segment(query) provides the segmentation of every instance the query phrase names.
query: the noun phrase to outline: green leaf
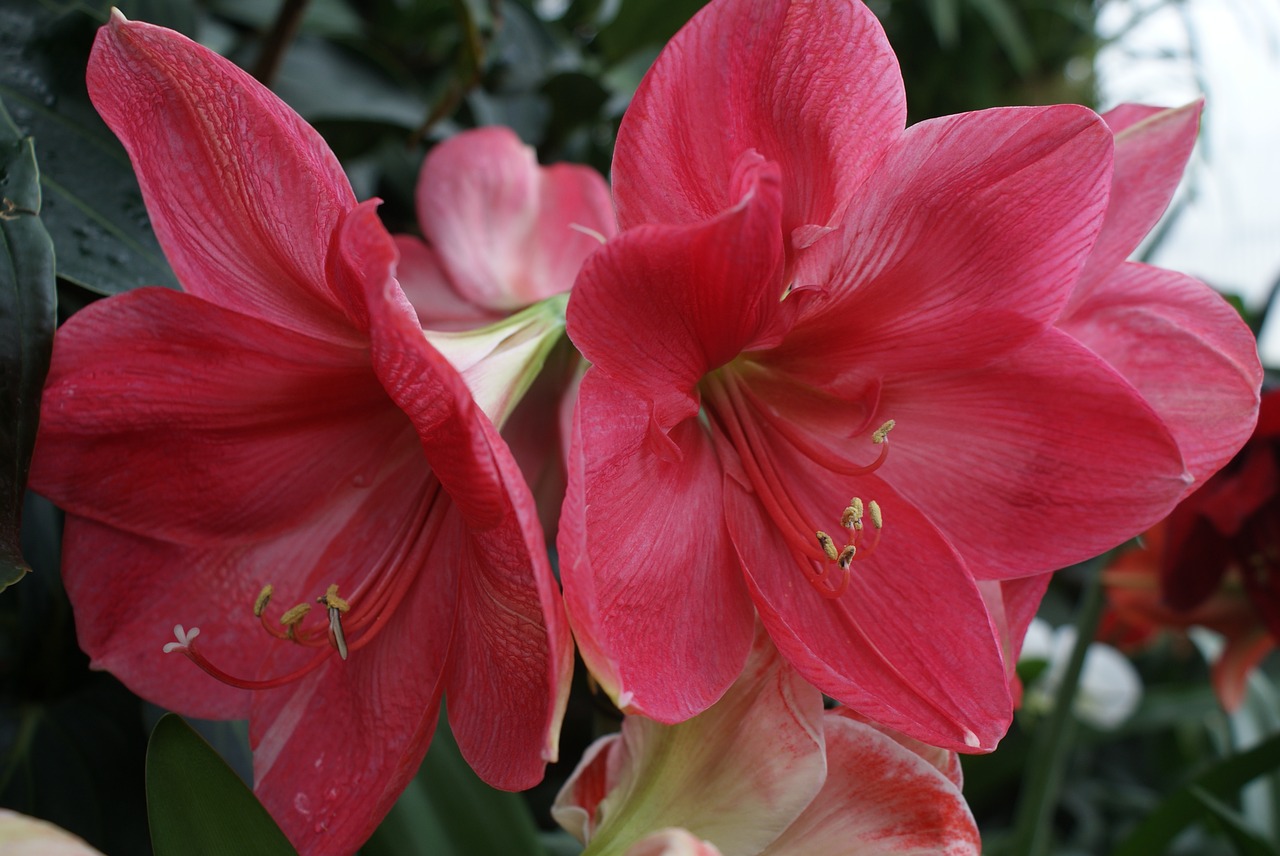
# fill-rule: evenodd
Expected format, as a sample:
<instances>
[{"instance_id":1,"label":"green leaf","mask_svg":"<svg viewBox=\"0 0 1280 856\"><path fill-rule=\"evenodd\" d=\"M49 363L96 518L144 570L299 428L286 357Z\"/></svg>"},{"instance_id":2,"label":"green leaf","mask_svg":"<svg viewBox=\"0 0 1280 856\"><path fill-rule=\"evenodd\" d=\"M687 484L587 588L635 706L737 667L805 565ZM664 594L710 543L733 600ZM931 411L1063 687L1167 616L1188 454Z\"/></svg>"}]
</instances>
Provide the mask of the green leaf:
<instances>
[{"instance_id":1,"label":"green leaf","mask_svg":"<svg viewBox=\"0 0 1280 856\"><path fill-rule=\"evenodd\" d=\"M126 152L95 112L89 100L84 81L88 52L98 25L105 21L109 3L36 3L29 0L0 0L0 93L21 132L34 138L41 157L42 219L57 250L57 275L99 294L113 294L143 285L177 286L177 282L155 238Z\"/></svg>"},{"instance_id":2,"label":"green leaf","mask_svg":"<svg viewBox=\"0 0 1280 856\"><path fill-rule=\"evenodd\" d=\"M365 856L390 856L394 854L427 853L437 856L544 856L545 852L527 806L520 795L494 790L479 779L462 757L443 714L430 748L419 772L361 852Z\"/></svg>"},{"instance_id":3,"label":"green leaf","mask_svg":"<svg viewBox=\"0 0 1280 856\"><path fill-rule=\"evenodd\" d=\"M1280 735L1275 735L1252 749L1223 760L1168 796L1113 852L1111 856L1142 856L1164 852L1169 843L1186 827L1215 813L1205 803L1205 794L1220 800L1238 792L1246 783L1261 775L1280 768Z\"/></svg>"},{"instance_id":4,"label":"green leaf","mask_svg":"<svg viewBox=\"0 0 1280 856\"><path fill-rule=\"evenodd\" d=\"M274 821L248 788L207 742L178 716L168 713L158 722L149 742L146 763L146 790L153 849L156 856L219 856L233 853L248 856L271 856L296 853Z\"/></svg>"},{"instance_id":5,"label":"green leaf","mask_svg":"<svg viewBox=\"0 0 1280 856\"><path fill-rule=\"evenodd\" d=\"M0 349L0 532L0 591L21 579L30 569L22 555L20 544L21 511L38 421L41 393L49 365L55 322L54 247L39 217L41 206L40 180L32 139L23 137L0 101Z\"/></svg>"},{"instance_id":6,"label":"green leaf","mask_svg":"<svg viewBox=\"0 0 1280 856\"><path fill-rule=\"evenodd\" d=\"M1242 856L1275 856L1276 852L1256 831L1250 829L1241 814L1217 798L1200 788L1192 787L1190 791L1191 796L1199 803L1209 817L1215 820Z\"/></svg>"}]
</instances>

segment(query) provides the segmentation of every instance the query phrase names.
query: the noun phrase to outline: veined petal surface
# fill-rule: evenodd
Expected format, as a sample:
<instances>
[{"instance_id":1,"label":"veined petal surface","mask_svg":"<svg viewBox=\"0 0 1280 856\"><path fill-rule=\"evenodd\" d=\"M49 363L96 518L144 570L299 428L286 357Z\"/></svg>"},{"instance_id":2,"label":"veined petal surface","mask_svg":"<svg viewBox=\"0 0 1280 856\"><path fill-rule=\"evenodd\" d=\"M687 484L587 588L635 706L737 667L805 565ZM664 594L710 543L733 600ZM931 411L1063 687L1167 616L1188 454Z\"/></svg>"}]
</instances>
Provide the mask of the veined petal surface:
<instances>
[{"instance_id":1,"label":"veined petal surface","mask_svg":"<svg viewBox=\"0 0 1280 856\"><path fill-rule=\"evenodd\" d=\"M95 107L129 151L155 233L185 291L221 305L261 318L286 329L337 342L359 340L345 314L341 297L328 287L322 263L339 214L356 203L340 164L318 134L273 94L233 63L162 28L127 20L115 11L108 25L99 31L89 63L88 88Z\"/></svg>"},{"instance_id":2,"label":"veined petal surface","mask_svg":"<svg viewBox=\"0 0 1280 856\"><path fill-rule=\"evenodd\" d=\"M690 223L713 217L737 203L731 180L739 155L753 149L780 166L784 200L781 226L786 239L803 226L829 227L875 159L905 126L906 103L897 62L876 18L863 4L846 0L761 0L749 3L718 0L709 4L673 38L643 80L620 126L612 173L619 222L624 230L643 223Z\"/></svg>"}]
</instances>

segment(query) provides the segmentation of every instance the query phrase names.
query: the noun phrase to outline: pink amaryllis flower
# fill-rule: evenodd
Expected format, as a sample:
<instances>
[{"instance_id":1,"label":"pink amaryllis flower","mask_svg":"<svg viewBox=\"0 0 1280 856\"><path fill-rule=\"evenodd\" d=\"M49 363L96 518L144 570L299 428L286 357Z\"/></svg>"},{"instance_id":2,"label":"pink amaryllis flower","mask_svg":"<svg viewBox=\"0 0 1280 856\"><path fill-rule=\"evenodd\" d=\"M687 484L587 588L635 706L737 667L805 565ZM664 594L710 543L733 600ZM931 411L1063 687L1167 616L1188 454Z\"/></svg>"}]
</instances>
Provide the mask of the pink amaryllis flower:
<instances>
[{"instance_id":1,"label":"pink amaryllis flower","mask_svg":"<svg viewBox=\"0 0 1280 856\"><path fill-rule=\"evenodd\" d=\"M701 714L679 725L663 725L642 717L626 717L620 732L593 743L558 797L552 811L558 822L586 844L585 856L718 856L721 852L743 856L799 856L816 853L867 856L902 853L978 854L979 834L961 792L958 756L870 725L845 708L824 712L821 694L785 663L764 632L757 632L746 669L721 700Z\"/></svg>"},{"instance_id":2,"label":"pink amaryllis flower","mask_svg":"<svg viewBox=\"0 0 1280 856\"><path fill-rule=\"evenodd\" d=\"M91 98L132 158L155 231L186 292L145 288L93 304L58 331L31 484L68 510L63 571L82 646L96 667L112 671L137 693L171 709L201 717L249 718L257 793L301 852L345 854L356 850L391 806L428 748L443 692L461 751L484 780L509 790L532 786L553 757L572 653L528 492L513 460L457 371L428 343L395 278L396 249L369 201L358 205L338 163L319 136L277 98L229 62L171 31L125 20L117 11L98 35L87 72Z\"/></svg>"},{"instance_id":3,"label":"pink amaryllis flower","mask_svg":"<svg viewBox=\"0 0 1280 856\"><path fill-rule=\"evenodd\" d=\"M491 126L465 131L443 141L431 150L422 166L416 189L417 214L425 241L410 235L395 236L402 257L397 277L425 327L435 330L465 329L490 323L532 304L569 291L584 259L617 231L608 187L597 171L583 165L562 163L540 168L533 149L523 144L510 128Z\"/></svg>"},{"instance_id":4,"label":"pink amaryllis flower","mask_svg":"<svg viewBox=\"0 0 1280 856\"><path fill-rule=\"evenodd\" d=\"M905 101L895 59L873 14L855 0L715 0L678 34L644 79L620 131L612 175L622 233L586 262L570 301L567 330L592 366L582 382L559 547L570 620L590 669L623 707L670 723L698 713L720 696L742 667L757 613L785 657L819 688L875 720L947 749L991 749L1012 716L1007 666L1051 570L1114 546L1166 513L1194 480L1225 462L1253 422L1261 371L1240 320L1216 310L1198 331L1206 353L1191 383L1221 388L1219 425L1183 418L1171 398L1153 394L1183 375L1173 347L1187 331L1118 312L1108 320L1118 344L1109 350L1061 322L1090 264L1107 273L1120 259L1090 257L1110 216L1114 138L1106 123L1083 107L1007 108L929 120L904 130ZM1149 166L1163 183L1182 166L1160 158Z\"/></svg>"},{"instance_id":5,"label":"pink amaryllis flower","mask_svg":"<svg viewBox=\"0 0 1280 856\"><path fill-rule=\"evenodd\" d=\"M396 276L435 345L448 351L455 337L448 332L487 326L506 341L531 340L520 328L528 318L555 313L563 330L563 304L584 259L617 231L608 186L595 170L579 164L538 165L535 152L506 127L484 127L462 132L435 145L424 161L416 188L417 214L425 241L411 235L395 235L400 260ZM542 369L513 411L503 433L533 490L548 539L553 539L564 494L562 415L570 413L579 363L572 348L558 336L541 338L546 351L537 358Z\"/></svg>"}]
</instances>

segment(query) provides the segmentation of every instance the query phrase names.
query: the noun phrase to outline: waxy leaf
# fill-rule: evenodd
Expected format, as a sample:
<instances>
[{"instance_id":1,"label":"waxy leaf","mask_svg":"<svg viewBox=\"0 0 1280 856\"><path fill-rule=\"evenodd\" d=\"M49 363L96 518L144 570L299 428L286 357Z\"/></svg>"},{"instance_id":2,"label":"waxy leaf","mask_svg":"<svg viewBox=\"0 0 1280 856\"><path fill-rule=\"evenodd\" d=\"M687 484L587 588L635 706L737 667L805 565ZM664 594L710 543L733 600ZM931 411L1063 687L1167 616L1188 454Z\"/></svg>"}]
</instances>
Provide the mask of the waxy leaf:
<instances>
[{"instance_id":1,"label":"waxy leaf","mask_svg":"<svg viewBox=\"0 0 1280 856\"><path fill-rule=\"evenodd\" d=\"M146 791L153 849L156 856L194 856L236 853L246 856L273 856L296 853L275 822L249 789L206 741L178 716L168 713L158 722L149 742L146 763Z\"/></svg>"},{"instance_id":2,"label":"waxy leaf","mask_svg":"<svg viewBox=\"0 0 1280 856\"><path fill-rule=\"evenodd\" d=\"M494 790L478 778L461 755L443 714L430 748L418 773L370 840L361 850L362 856L391 856L408 853L421 853L436 856L505 856L509 854L540 856L546 852L539 839L527 805L520 795Z\"/></svg>"},{"instance_id":3,"label":"waxy leaf","mask_svg":"<svg viewBox=\"0 0 1280 856\"><path fill-rule=\"evenodd\" d=\"M1280 768L1280 735L1276 735L1251 749L1223 760L1171 794L1112 852L1112 856L1140 856L1162 852L1183 829L1196 821L1211 817L1219 821L1223 819L1215 804L1209 804L1208 799L1230 799L1246 784L1257 777Z\"/></svg>"},{"instance_id":4,"label":"waxy leaf","mask_svg":"<svg viewBox=\"0 0 1280 856\"><path fill-rule=\"evenodd\" d=\"M40 180L44 199L42 218L57 251L57 276L100 294L113 294L144 285L176 286L176 280L155 240L128 156L89 103L83 75L94 30L105 21L109 3L97 4L100 18L83 12L84 4L33 3L28 0L0 0L0 93L21 132L35 139L41 156Z\"/></svg>"},{"instance_id":5,"label":"waxy leaf","mask_svg":"<svg viewBox=\"0 0 1280 856\"><path fill-rule=\"evenodd\" d=\"M21 554L19 539L22 502L36 433L42 387L49 364L55 320L54 260L52 243L40 219L41 192L32 139L23 137L0 101L0 350L0 547L0 591L20 579L30 570Z\"/></svg>"}]
</instances>

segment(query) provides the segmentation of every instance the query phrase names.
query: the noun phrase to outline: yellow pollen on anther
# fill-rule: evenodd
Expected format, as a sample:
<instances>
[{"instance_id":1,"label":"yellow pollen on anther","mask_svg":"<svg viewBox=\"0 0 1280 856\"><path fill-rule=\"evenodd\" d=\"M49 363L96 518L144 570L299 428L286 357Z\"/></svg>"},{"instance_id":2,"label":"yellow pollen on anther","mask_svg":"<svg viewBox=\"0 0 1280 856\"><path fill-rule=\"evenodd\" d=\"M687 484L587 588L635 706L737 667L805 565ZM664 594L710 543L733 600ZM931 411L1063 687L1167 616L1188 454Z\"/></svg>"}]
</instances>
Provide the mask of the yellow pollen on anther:
<instances>
[{"instance_id":1,"label":"yellow pollen on anther","mask_svg":"<svg viewBox=\"0 0 1280 856\"><path fill-rule=\"evenodd\" d=\"M873 444L882 444L886 439L890 431L894 428L896 424L895 420L891 419L881 425L872 435L871 439Z\"/></svg>"},{"instance_id":2,"label":"yellow pollen on anther","mask_svg":"<svg viewBox=\"0 0 1280 856\"><path fill-rule=\"evenodd\" d=\"M861 507L861 501L855 498L856 506L852 504L843 511L841 519L841 524L845 529L852 530L860 529L862 521L863 511Z\"/></svg>"},{"instance_id":3,"label":"yellow pollen on anther","mask_svg":"<svg viewBox=\"0 0 1280 856\"><path fill-rule=\"evenodd\" d=\"M290 628L297 624L308 614L312 607L310 603L300 603L285 612L280 619L281 624Z\"/></svg>"},{"instance_id":4,"label":"yellow pollen on anther","mask_svg":"<svg viewBox=\"0 0 1280 856\"><path fill-rule=\"evenodd\" d=\"M853 562L857 551L855 546L851 544L845 546L838 556L838 563L841 568L847 570Z\"/></svg>"},{"instance_id":5,"label":"yellow pollen on anther","mask_svg":"<svg viewBox=\"0 0 1280 856\"><path fill-rule=\"evenodd\" d=\"M840 554L834 542L828 534L822 531L817 531L815 535L819 544L828 558L833 561L837 560Z\"/></svg>"},{"instance_id":6,"label":"yellow pollen on anther","mask_svg":"<svg viewBox=\"0 0 1280 856\"><path fill-rule=\"evenodd\" d=\"M321 603L330 609L335 609L341 612L346 612L350 609L348 602L337 594L339 587L335 584L331 584L327 589L325 594L317 599L317 603Z\"/></svg>"},{"instance_id":7,"label":"yellow pollen on anther","mask_svg":"<svg viewBox=\"0 0 1280 856\"><path fill-rule=\"evenodd\" d=\"M873 526L877 529L882 529L882 515L880 507L876 501L872 500L868 502L868 512Z\"/></svg>"},{"instance_id":8,"label":"yellow pollen on anther","mask_svg":"<svg viewBox=\"0 0 1280 856\"><path fill-rule=\"evenodd\" d=\"M258 595L253 606L253 610L255 617L261 617L267 606L274 592L273 585L267 584Z\"/></svg>"}]
</instances>

